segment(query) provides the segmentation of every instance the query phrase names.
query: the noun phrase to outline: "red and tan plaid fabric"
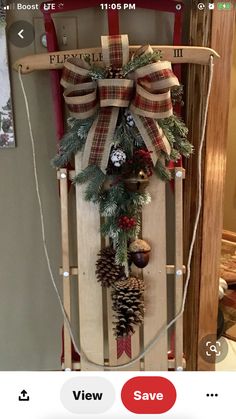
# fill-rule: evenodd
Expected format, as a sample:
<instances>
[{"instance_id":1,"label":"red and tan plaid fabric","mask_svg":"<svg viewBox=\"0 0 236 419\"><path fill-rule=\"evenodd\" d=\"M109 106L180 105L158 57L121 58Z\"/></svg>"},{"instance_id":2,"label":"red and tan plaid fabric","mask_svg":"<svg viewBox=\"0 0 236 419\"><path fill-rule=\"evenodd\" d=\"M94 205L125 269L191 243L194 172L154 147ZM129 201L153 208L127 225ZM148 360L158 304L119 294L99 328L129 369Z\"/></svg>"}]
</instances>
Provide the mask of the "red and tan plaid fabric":
<instances>
[{"instance_id":1,"label":"red and tan plaid fabric","mask_svg":"<svg viewBox=\"0 0 236 419\"><path fill-rule=\"evenodd\" d=\"M64 93L64 97L66 104L67 104L72 116L74 116L80 119L85 119L93 115L96 111L98 103L96 83L92 82L87 83L82 83L82 84L67 88Z\"/></svg>"},{"instance_id":2,"label":"red and tan plaid fabric","mask_svg":"<svg viewBox=\"0 0 236 419\"><path fill-rule=\"evenodd\" d=\"M120 35L115 36L109 37L109 52L110 62L112 66L117 67L118 67L122 66L123 62L123 54L122 43L121 41L122 39Z\"/></svg>"},{"instance_id":3,"label":"red and tan plaid fabric","mask_svg":"<svg viewBox=\"0 0 236 419\"><path fill-rule=\"evenodd\" d=\"M142 87L138 86L136 92L135 96L130 107L131 111L139 115L146 116L146 117L160 119L171 115L173 111L172 103L170 95L170 92L165 93L161 94L153 94L145 91Z\"/></svg>"},{"instance_id":4,"label":"red and tan plaid fabric","mask_svg":"<svg viewBox=\"0 0 236 419\"><path fill-rule=\"evenodd\" d=\"M132 98L133 94L133 82L126 80L102 80L98 82L99 91L100 105L102 107L107 106L111 106L128 107L129 103ZM128 86L127 84L128 81Z\"/></svg>"},{"instance_id":5,"label":"red and tan plaid fabric","mask_svg":"<svg viewBox=\"0 0 236 419\"><path fill-rule=\"evenodd\" d=\"M91 148L90 153L90 155L88 164L91 165L96 165L100 166L102 161L105 146L109 129L110 127L110 122L112 113L112 109L111 107L107 107L100 110L97 121L96 122L96 127Z\"/></svg>"},{"instance_id":6,"label":"red and tan plaid fabric","mask_svg":"<svg viewBox=\"0 0 236 419\"><path fill-rule=\"evenodd\" d=\"M142 86L152 93L165 89L170 89L171 87L178 86L179 82L177 78L174 74L172 70L171 64L168 62L163 61L163 62L159 61L145 66L140 68L135 71L135 78L138 84Z\"/></svg>"},{"instance_id":7,"label":"red and tan plaid fabric","mask_svg":"<svg viewBox=\"0 0 236 419\"><path fill-rule=\"evenodd\" d=\"M89 111L95 110L95 109L97 105L97 99L93 101L88 103L78 104L74 104L69 105L68 103L68 108L71 113L75 116L75 114L78 114L78 116L82 116L82 114L86 113ZM82 119L84 118L79 118Z\"/></svg>"},{"instance_id":8,"label":"red and tan plaid fabric","mask_svg":"<svg viewBox=\"0 0 236 419\"><path fill-rule=\"evenodd\" d=\"M158 123L157 119L170 117L173 113L170 88L179 84L178 80L172 70L170 63L160 61L152 63L137 69L129 79L103 79L93 82L89 76L90 68L89 64L78 58L71 58L65 64L61 84L67 88L63 94L72 116L82 119L95 115L99 106L98 114L88 134L83 157L83 167L90 165L98 165L105 171L116 126L120 107L129 107L133 114L136 125L148 149L152 151L151 158L155 164L160 155L160 150L170 155L170 145ZM118 69L129 61L129 48L127 35L117 35L115 36L102 36L102 51L104 64ZM143 54L153 51L148 46L139 51ZM136 83L136 89L133 88Z\"/></svg>"},{"instance_id":9,"label":"red and tan plaid fabric","mask_svg":"<svg viewBox=\"0 0 236 419\"><path fill-rule=\"evenodd\" d=\"M91 80L89 76L89 72L87 63L80 59L75 57L76 58L71 58L69 59L65 62L62 74L61 82L62 86L67 87L71 85L76 85L78 84L87 82Z\"/></svg>"},{"instance_id":10,"label":"red and tan plaid fabric","mask_svg":"<svg viewBox=\"0 0 236 419\"><path fill-rule=\"evenodd\" d=\"M115 68L119 68L126 64L129 58L129 54L128 39L127 35L114 35L110 36L102 36L101 38L102 42L103 58L106 64L111 66Z\"/></svg>"},{"instance_id":11,"label":"red and tan plaid fabric","mask_svg":"<svg viewBox=\"0 0 236 419\"><path fill-rule=\"evenodd\" d=\"M172 81L173 77L175 77L173 74L172 70L168 69L164 69L150 74L142 78L138 79L138 83L142 86L152 91L156 91L166 88L164 89L169 88L174 86L174 84Z\"/></svg>"},{"instance_id":12,"label":"red and tan plaid fabric","mask_svg":"<svg viewBox=\"0 0 236 419\"><path fill-rule=\"evenodd\" d=\"M169 154L164 141L165 137L162 130L159 127L154 119L150 118L142 117L140 116L141 121L145 130L146 130L147 135L151 140L154 147L158 155L160 151L164 151L165 153Z\"/></svg>"}]
</instances>

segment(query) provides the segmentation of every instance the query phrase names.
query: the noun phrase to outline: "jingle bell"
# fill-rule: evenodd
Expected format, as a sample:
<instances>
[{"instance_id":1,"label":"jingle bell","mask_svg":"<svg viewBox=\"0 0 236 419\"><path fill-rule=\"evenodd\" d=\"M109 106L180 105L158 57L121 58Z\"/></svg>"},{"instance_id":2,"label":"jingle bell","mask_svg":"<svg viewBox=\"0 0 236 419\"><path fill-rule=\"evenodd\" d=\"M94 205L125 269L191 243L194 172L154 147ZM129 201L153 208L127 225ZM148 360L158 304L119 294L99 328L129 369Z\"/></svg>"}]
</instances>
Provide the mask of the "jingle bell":
<instances>
[{"instance_id":1,"label":"jingle bell","mask_svg":"<svg viewBox=\"0 0 236 419\"><path fill-rule=\"evenodd\" d=\"M134 192L143 192L146 188L148 186L149 182L148 176L146 174L142 169L138 174L139 175L132 175L124 180L126 187L129 191Z\"/></svg>"}]
</instances>

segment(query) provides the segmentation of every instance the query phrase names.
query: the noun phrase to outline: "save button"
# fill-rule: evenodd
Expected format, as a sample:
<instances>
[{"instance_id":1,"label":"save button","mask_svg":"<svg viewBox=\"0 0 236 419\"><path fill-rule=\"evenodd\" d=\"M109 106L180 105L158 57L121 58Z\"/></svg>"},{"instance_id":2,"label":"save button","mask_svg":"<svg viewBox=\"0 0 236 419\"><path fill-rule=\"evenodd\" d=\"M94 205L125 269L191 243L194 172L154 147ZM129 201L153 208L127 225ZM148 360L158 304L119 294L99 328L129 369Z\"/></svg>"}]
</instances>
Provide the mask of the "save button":
<instances>
[{"instance_id":1,"label":"save button","mask_svg":"<svg viewBox=\"0 0 236 419\"><path fill-rule=\"evenodd\" d=\"M166 412L170 410L174 405L176 401L177 394L174 385L167 379L163 377L147 376L142 376L138 377L134 377L126 382L122 389L121 395L122 401L125 407L130 411L137 414L161 414Z\"/></svg>"}]
</instances>

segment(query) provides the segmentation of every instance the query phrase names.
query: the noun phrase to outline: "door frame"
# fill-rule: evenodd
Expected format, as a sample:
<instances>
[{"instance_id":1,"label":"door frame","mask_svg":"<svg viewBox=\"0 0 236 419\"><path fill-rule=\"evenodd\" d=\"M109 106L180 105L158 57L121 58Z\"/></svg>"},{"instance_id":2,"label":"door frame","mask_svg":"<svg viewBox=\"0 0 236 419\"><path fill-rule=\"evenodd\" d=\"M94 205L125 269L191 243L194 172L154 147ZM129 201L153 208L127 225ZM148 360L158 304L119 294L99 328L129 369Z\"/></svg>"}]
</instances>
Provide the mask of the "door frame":
<instances>
[{"instance_id":1,"label":"door frame","mask_svg":"<svg viewBox=\"0 0 236 419\"><path fill-rule=\"evenodd\" d=\"M221 242L223 223L223 202L226 167L227 137L229 112L230 86L235 18L235 11L233 7L231 11L208 10L204 12L197 9L196 4L193 0L190 22L190 44L210 46L222 56L214 66L214 77L208 115L206 138L203 160L203 203L201 217L194 249L190 282L184 320L185 330L185 352L187 364L187 370L214 370L216 365L208 363L202 359L199 353L199 344L202 338L210 334L216 335L218 307L218 297ZM195 150L199 147L200 137L208 78L208 69L195 66L190 66L187 85L188 89L186 101L187 113L186 117ZM186 260L192 233L196 207L197 173L197 150L186 166L187 172L185 190L185 220L189 220L186 224L184 235L185 261Z\"/></svg>"}]
</instances>

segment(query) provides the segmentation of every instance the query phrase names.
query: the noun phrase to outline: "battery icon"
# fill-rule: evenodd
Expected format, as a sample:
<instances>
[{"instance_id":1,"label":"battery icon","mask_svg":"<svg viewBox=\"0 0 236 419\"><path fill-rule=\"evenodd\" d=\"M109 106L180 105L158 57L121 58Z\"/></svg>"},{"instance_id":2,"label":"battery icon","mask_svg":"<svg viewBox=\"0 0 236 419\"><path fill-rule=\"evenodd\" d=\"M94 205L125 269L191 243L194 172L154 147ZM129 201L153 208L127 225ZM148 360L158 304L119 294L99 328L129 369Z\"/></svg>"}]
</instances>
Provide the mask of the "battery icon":
<instances>
[{"instance_id":1,"label":"battery icon","mask_svg":"<svg viewBox=\"0 0 236 419\"><path fill-rule=\"evenodd\" d=\"M219 2L218 5L217 4L219 10L231 10L232 5L231 2Z\"/></svg>"}]
</instances>

